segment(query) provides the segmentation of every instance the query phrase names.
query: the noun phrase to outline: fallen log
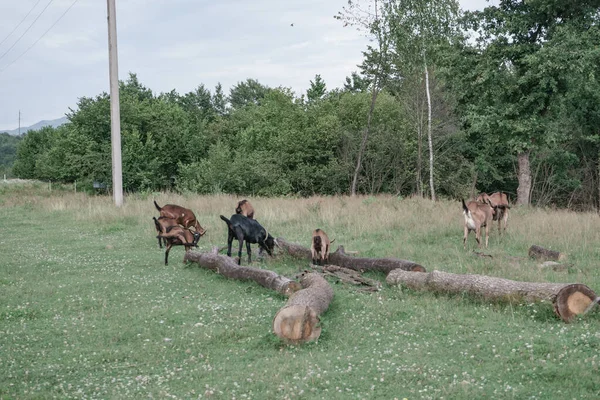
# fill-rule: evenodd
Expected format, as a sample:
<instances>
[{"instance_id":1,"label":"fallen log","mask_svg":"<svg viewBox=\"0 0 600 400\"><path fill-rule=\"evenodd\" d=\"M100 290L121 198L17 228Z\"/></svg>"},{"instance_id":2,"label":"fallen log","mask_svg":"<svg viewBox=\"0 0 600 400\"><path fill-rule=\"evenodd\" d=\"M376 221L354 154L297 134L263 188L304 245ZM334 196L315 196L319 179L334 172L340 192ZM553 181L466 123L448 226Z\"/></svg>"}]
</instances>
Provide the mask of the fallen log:
<instances>
[{"instance_id":1,"label":"fallen log","mask_svg":"<svg viewBox=\"0 0 600 400\"><path fill-rule=\"evenodd\" d=\"M359 290L364 291L375 292L381 290L382 285L380 281L373 279L367 278L360 274L360 272L350 269L333 265L317 266L319 265L310 265L310 267L313 271L317 271L325 276L329 276L335 278L344 283L359 286ZM298 275L302 277L302 274Z\"/></svg>"},{"instance_id":2,"label":"fallen log","mask_svg":"<svg viewBox=\"0 0 600 400\"><path fill-rule=\"evenodd\" d=\"M545 261L537 266L541 269L551 269L555 271L566 271L573 266L570 264L566 264L560 263L553 261Z\"/></svg>"},{"instance_id":3,"label":"fallen log","mask_svg":"<svg viewBox=\"0 0 600 400\"><path fill-rule=\"evenodd\" d=\"M564 322L571 322L576 315L583 314L593 302L599 301L596 295L588 286L581 284L549 283L541 283L523 282L481 275L467 274L455 274L438 271L427 273L411 273L401 270L393 270L387 277L387 283L393 285L403 284L412 289L428 290L437 292L452 293L467 293L485 298L487 300L516 302L521 301L533 302L545 300L553 303L555 312Z\"/></svg>"},{"instance_id":4,"label":"fallen log","mask_svg":"<svg viewBox=\"0 0 600 400\"><path fill-rule=\"evenodd\" d=\"M321 331L319 316L326 311L333 297L333 290L327 281L319 273L307 273L301 277L300 282L302 289L294 293L288 300L286 305L278 311L273 320L273 332L279 337L289 343L301 343L318 339L320 335Z\"/></svg>"},{"instance_id":5,"label":"fallen log","mask_svg":"<svg viewBox=\"0 0 600 400\"><path fill-rule=\"evenodd\" d=\"M529 249L528 253L529 257L534 258L540 260L546 260L561 261L567 258L566 254L557 251L546 249L540 246L536 245L532 245Z\"/></svg>"},{"instance_id":6,"label":"fallen log","mask_svg":"<svg viewBox=\"0 0 600 400\"><path fill-rule=\"evenodd\" d=\"M365 258L348 256L345 252L343 246L339 246L335 253L330 253L328 263L357 271L378 271L387 274L391 271L397 269L408 271L425 272L426 270L424 267L411 261L393 258ZM311 253L309 249L297 244L291 243L282 238L278 238L277 241L280 247L293 257L311 260Z\"/></svg>"},{"instance_id":7,"label":"fallen log","mask_svg":"<svg viewBox=\"0 0 600 400\"><path fill-rule=\"evenodd\" d=\"M299 283L278 274L273 271L246 266L239 266L233 258L218 254L218 248L214 247L211 252L202 253L193 251L187 252L184 257L184 262L187 261L196 263L201 267L212 270L219 274L231 279L242 280L251 280L266 288L274 290L284 295L289 296L301 288Z\"/></svg>"},{"instance_id":8,"label":"fallen log","mask_svg":"<svg viewBox=\"0 0 600 400\"><path fill-rule=\"evenodd\" d=\"M488 258L493 259L493 256L489 254L481 253L483 252L473 251L473 255L484 258Z\"/></svg>"}]
</instances>

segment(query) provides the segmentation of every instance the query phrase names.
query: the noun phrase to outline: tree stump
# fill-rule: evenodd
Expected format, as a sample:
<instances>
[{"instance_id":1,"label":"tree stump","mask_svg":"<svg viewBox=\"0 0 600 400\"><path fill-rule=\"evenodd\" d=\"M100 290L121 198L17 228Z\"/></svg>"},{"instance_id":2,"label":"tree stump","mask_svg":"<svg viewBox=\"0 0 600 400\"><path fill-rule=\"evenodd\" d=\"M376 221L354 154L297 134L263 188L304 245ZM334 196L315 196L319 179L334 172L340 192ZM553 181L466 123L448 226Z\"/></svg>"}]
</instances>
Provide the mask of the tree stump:
<instances>
[{"instance_id":1,"label":"tree stump","mask_svg":"<svg viewBox=\"0 0 600 400\"><path fill-rule=\"evenodd\" d=\"M571 322L576 315L584 314L593 303L598 301L596 294L588 286L581 284L549 283L540 283L524 282L473 274L455 274L438 271L427 273L411 273L401 270L393 270L386 278L387 283L393 285L403 284L412 289L427 290L446 293L467 293L485 298L487 300L516 302L520 301L535 302L545 300L551 302L557 315L565 322Z\"/></svg>"},{"instance_id":2,"label":"tree stump","mask_svg":"<svg viewBox=\"0 0 600 400\"><path fill-rule=\"evenodd\" d=\"M407 271L423 272L427 271L424 267L411 261L393 258L365 258L348 256L345 252L343 246L339 246L337 250L329 255L329 259L328 263L357 271L378 271L387 274L392 270L399 269ZM297 244L291 243L282 238L278 238L277 240L280 247L293 257L311 260L311 254L310 249L304 247Z\"/></svg>"},{"instance_id":3,"label":"tree stump","mask_svg":"<svg viewBox=\"0 0 600 400\"><path fill-rule=\"evenodd\" d=\"M333 290L329 284L320 274L314 273L309 273L302 276L300 282L302 289L294 293L288 300L287 304L276 313L273 322L273 332L285 341L289 343L301 343L318 339L320 335L321 331L319 316L326 311L333 297Z\"/></svg>"},{"instance_id":4,"label":"tree stump","mask_svg":"<svg viewBox=\"0 0 600 400\"><path fill-rule=\"evenodd\" d=\"M188 261L196 263L201 267L212 270L230 279L243 280L251 280L266 288L274 290L284 295L289 296L301 288L299 283L278 274L272 271L246 266L239 266L232 258L218 254L218 249L216 246L211 252L205 253L201 253L193 251L187 252L184 257L184 261Z\"/></svg>"},{"instance_id":5,"label":"tree stump","mask_svg":"<svg viewBox=\"0 0 600 400\"><path fill-rule=\"evenodd\" d=\"M547 249L537 245L532 245L529 249L528 253L530 258L534 258L540 260L544 260L561 261L566 260L567 257L566 254L560 252Z\"/></svg>"}]
</instances>

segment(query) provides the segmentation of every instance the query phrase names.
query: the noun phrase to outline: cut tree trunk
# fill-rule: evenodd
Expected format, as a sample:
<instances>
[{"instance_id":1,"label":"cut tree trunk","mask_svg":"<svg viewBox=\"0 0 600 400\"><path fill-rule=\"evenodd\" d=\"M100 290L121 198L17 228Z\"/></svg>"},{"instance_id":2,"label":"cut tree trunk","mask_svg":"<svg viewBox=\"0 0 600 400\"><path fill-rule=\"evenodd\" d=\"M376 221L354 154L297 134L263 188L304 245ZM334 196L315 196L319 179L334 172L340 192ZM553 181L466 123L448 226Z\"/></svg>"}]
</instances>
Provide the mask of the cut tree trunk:
<instances>
[{"instance_id":1,"label":"cut tree trunk","mask_svg":"<svg viewBox=\"0 0 600 400\"><path fill-rule=\"evenodd\" d=\"M540 246L536 245L532 245L529 249L528 253L530 258L534 258L538 260L543 260L562 261L567 258L566 254L557 251L546 249Z\"/></svg>"},{"instance_id":2,"label":"cut tree trunk","mask_svg":"<svg viewBox=\"0 0 600 400\"><path fill-rule=\"evenodd\" d=\"M251 280L266 288L274 290L284 295L289 296L301 288L300 284L292 280L282 276L272 271L258 268L240 266L230 257L218 254L218 249L216 246L211 252L205 253L201 253L193 251L187 252L184 257L184 261L190 261L199 264L201 267L212 270L230 279L243 280Z\"/></svg>"},{"instance_id":3,"label":"cut tree trunk","mask_svg":"<svg viewBox=\"0 0 600 400\"><path fill-rule=\"evenodd\" d=\"M530 205L531 181L531 174L529 158L529 152L522 152L518 154L518 179L517 198L516 205Z\"/></svg>"},{"instance_id":4,"label":"cut tree trunk","mask_svg":"<svg viewBox=\"0 0 600 400\"><path fill-rule=\"evenodd\" d=\"M358 271L378 271L386 274L395 269L401 269L407 271L414 271L423 272L427 271L424 267L411 261L393 258L364 258L348 256L345 252L343 246L339 246L335 253L330 253L328 263L342 267ZM308 248L289 242L282 238L278 238L277 240L280 247L293 257L311 260L311 252Z\"/></svg>"},{"instance_id":5,"label":"cut tree trunk","mask_svg":"<svg viewBox=\"0 0 600 400\"><path fill-rule=\"evenodd\" d=\"M545 300L553 303L556 314L565 322L570 322L577 315L585 313L589 306L598 301L596 294L587 286L582 284L548 283L539 283L523 282L481 275L455 274L438 271L427 273L411 273L401 270L394 270L388 275L386 282L392 285L402 284L413 289L422 289L436 292L453 293L467 293L485 298L487 300L516 302L521 301L533 302Z\"/></svg>"},{"instance_id":6,"label":"cut tree trunk","mask_svg":"<svg viewBox=\"0 0 600 400\"><path fill-rule=\"evenodd\" d=\"M302 276L300 282L302 289L294 293L288 300L287 304L276 313L273 322L273 330L276 335L289 343L300 343L315 340L320 336L321 330L319 316L326 311L333 297L333 290L324 277L316 273L309 273Z\"/></svg>"}]
</instances>

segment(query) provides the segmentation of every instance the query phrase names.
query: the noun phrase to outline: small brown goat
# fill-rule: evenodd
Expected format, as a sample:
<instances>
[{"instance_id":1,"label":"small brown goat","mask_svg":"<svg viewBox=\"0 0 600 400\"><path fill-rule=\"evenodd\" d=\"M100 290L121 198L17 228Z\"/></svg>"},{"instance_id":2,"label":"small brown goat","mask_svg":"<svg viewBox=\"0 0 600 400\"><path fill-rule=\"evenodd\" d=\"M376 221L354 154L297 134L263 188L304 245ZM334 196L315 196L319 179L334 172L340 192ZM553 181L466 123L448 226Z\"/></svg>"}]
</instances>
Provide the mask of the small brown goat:
<instances>
[{"instance_id":1,"label":"small brown goat","mask_svg":"<svg viewBox=\"0 0 600 400\"><path fill-rule=\"evenodd\" d=\"M247 217L251 219L254 219L254 211L253 207L249 201L244 199L244 200L239 201L235 210L236 214L240 214Z\"/></svg>"},{"instance_id":2,"label":"small brown goat","mask_svg":"<svg viewBox=\"0 0 600 400\"><path fill-rule=\"evenodd\" d=\"M324 265L329 259L330 245L336 240L330 241L326 233L322 230L317 228L317 229L313 231L312 237L311 250L312 260L313 264Z\"/></svg>"},{"instance_id":3,"label":"small brown goat","mask_svg":"<svg viewBox=\"0 0 600 400\"><path fill-rule=\"evenodd\" d=\"M179 226L176 220L172 218L165 217L161 217L157 218L153 217L155 227L159 235L166 233L167 229L172 226ZM162 248L162 243L163 241L166 247L167 244L167 239L157 236L158 240L159 248Z\"/></svg>"},{"instance_id":4,"label":"small brown goat","mask_svg":"<svg viewBox=\"0 0 600 400\"><path fill-rule=\"evenodd\" d=\"M172 218L176 220L177 224L181 225L185 228L194 228L201 236L205 234L206 230L202 228L196 218L195 214L190 210L186 208L176 205L170 204L160 207L154 200L154 205L159 212L161 217Z\"/></svg>"},{"instance_id":5,"label":"small brown goat","mask_svg":"<svg viewBox=\"0 0 600 400\"><path fill-rule=\"evenodd\" d=\"M495 212L493 220L498 222L498 230L501 235L502 231L506 231L509 214L510 204L509 206L508 198L506 194L501 192L496 192L489 195L483 192L475 199L479 202L485 203L489 201L490 205L494 208ZM503 225L503 229L501 229L501 225Z\"/></svg>"},{"instance_id":6,"label":"small brown goat","mask_svg":"<svg viewBox=\"0 0 600 400\"><path fill-rule=\"evenodd\" d=\"M469 201L466 205L463 198L462 202L464 218L465 219L464 226L464 230L463 245L466 250L466 241L470 231L475 231L475 238L480 248L481 246L481 228L485 228L485 247L488 248L489 231L489 227L493 220L495 212L494 208L488 203L482 203L475 201Z\"/></svg>"},{"instance_id":7,"label":"small brown goat","mask_svg":"<svg viewBox=\"0 0 600 400\"><path fill-rule=\"evenodd\" d=\"M200 233L191 231L190 229L184 228L178 225L166 227L165 232L159 234L157 237L160 241L161 238L166 240L165 247L166 247L165 256L165 265L168 265L168 256L172 246L181 245L185 246L185 251L188 252L192 247L196 247L201 235ZM159 224L159 221L154 223Z\"/></svg>"}]
</instances>

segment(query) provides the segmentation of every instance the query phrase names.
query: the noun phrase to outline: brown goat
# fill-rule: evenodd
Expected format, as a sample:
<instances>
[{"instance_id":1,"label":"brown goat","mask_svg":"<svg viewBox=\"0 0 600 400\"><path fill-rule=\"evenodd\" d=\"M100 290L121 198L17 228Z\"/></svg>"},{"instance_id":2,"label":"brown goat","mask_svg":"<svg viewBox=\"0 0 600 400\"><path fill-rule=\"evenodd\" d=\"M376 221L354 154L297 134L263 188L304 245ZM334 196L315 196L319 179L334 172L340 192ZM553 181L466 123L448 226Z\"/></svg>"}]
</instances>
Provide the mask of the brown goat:
<instances>
[{"instance_id":1,"label":"brown goat","mask_svg":"<svg viewBox=\"0 0 600 400\"><path fill-rule=\"evenodd\" d=\"M254 219L254 211L253 207L249 201L244 199L244 200L239 201L235 210L236 214L240 214L245 216L251 219Z\"/></svg>"},{"instance_id":2,"label":"brown goat","mask_svg":"<svg viewBox=\"0 0 600 400\"><path fill-rule=\"evenodd\" d=\"M493 220L498 222L498 228L499 234L502 234L502 231L506 231L509 212L510 207L507 195L501 192L496 192L489 195L483 192L477 197L476 201L485 203L489 201L490 205L494 208L495 212ZM501 229L501 225L503 225L503 229Z\"/></svg>"},{"instance_id":3,"label":"brown goat","mask_svg":"<svg viewBox=\"0 0 600 400\"><path fill-rule=\"evenodd\" d=\"M463 198L462 202L464 219L465 219L464 226L464 230L463 245L466 250L466 241L470 231L475 231L475 238L480 248L481 246L481 228L485 228L485 247L488 248L489 231L489 227L493 220L495 212L494 208L488 203L482 203L475 201L471 201L466 204Z\"/></svg>"},{"instance_id":4,"label":"brown goat","mask_svg":"<svg viewBox=\"0 0 600 400\"><path fill-rule=\"evenodd\" d=\"M205 234L206 230L202 228L193 212L186 208L176 205L170 204L160 207L154 200L154 205L159 212L161 217L172 218L176 220L177 224L181 225L185 228L194 228L201 236Z\"/></svg>"},{"instance_id":5,"label":"brown goat","mask_svg":"<svg viewBox=\"0 0 600 400\"><path fill-rule=\"evenodd\" d=\"M313 264L322 265L329 261L330 245L336 240L330 241L326 233L322 230L317 228L312 235L311 252Z\"/></svg>"},{"instance_id":6,"label":"brown goat","mask_svg":"<svg viewBox=\"0 0 600 400\"><path fill-rule=\"evenodd\" d=\"M196 247L201 235L200 233L191 231L190 229L184 228L178 225L166 227L165 232L159 234L157 237L160 241L161 238L166 240L165 265L168 265L168 257L170 250L173 246L180 245L185 246L185 251L188 252L192 247ZM154 222L158 224L160 222Z\"/></svg>"},{"instance_id":7,"label":"brown goat","mask_svg":"<svg viewBox=\"0 0 600 400\"><path fill-rule=\"evenodd\" d=\"M179 226L176 220L172 218L162 217L157 218L153 217L154 222L158 235L166 233L168 227L175 226ZM157 236L158 240L159 248L162 248L162 243L163 241L166 247L167 244L167 239Z\"/></svg>"}]
</instances>

